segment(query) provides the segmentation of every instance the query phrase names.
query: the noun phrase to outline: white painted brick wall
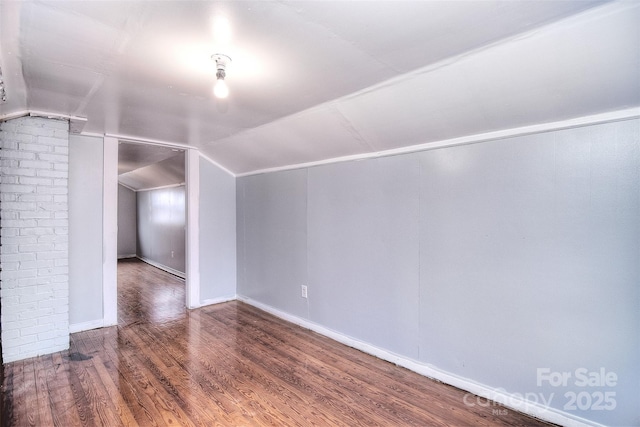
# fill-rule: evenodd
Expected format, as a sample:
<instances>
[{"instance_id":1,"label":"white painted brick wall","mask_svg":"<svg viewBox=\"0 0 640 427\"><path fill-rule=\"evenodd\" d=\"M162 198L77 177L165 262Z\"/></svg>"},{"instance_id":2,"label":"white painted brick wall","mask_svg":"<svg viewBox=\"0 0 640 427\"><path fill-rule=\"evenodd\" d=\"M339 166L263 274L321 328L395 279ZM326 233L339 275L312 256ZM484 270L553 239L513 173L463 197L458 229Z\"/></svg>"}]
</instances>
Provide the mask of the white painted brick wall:
<instances>
[{"instance_id":1,"label":"white painted brick wall","mask_svg":"<svg viewBox=\"0 0 640 427\"><path fill-rule=\"evenodd\" d=\"M3 361L8 362L67 349L69 345L68 226L68 121L40 118L24 117L0 123L0 270L0 291Z\"/></svg>"}]
</instances>

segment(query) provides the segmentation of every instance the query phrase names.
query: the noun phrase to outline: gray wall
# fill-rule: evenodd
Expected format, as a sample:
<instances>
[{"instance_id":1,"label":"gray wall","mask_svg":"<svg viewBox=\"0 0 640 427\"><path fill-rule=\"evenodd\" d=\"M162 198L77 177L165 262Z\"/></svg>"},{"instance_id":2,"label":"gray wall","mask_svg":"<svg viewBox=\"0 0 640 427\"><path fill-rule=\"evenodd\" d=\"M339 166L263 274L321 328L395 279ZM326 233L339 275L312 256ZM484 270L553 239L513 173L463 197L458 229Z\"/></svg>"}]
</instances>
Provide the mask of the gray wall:
<instances>
[{"instance_id":1,"label":"gray wall","mask_svg":"<svg viewBox=\"0 0 640 427\"><path fill-rule=\"evenodd\" d=\"M167 188L137 192L137 204L138 256L152 263L177 273L185 274L185 186Z\"/></svg>"},{"instance_id":2,"label":"gray wall","mask_svg":"<svg viewBox=\"0 0 640 427\"><path fill-rule=\"evenodd\" d=\"M638 388L640 381L640 209L640 121L632 120L397 156L246 177L237 181L238 237L238 294L403 356L505 392L551 399L550 407L604 424L627 425L640 423ZM615 411L565 408L568 392L614 392L616 403ZM601 367L618 375L616 386L593 388L575 386L575 369L598 371ZM537 368L573 373L567 386L551 387L547 382L537 385ZM308 284L308 301L299 297L301 284Z\"/></svg>"},{"instance_id":3,"label":"gray wall","mask_svg":"<svg viewBox=\"0 0 640 427\"><path fill-rule=\"evenodd\" d=\"M102 227L103 211L103 194L102 190L103 172L103 139L70 134L69 141L69 321L72 332L77 329L76 325L94 322L101 322L103 318L103 293L102 289L103 243Z\"/></svg>"},{"instance_id":4,"label":"gray wall","mask_svg":"<svg viewBox=\"0 0 640 427\"><path fill-rule=\"evenodd\" d=\"M118 237L117 248L118 258L123 258L136 256L137 252L137 198L135 192L121 185L118 185Z\"/></svg>"},{"instance_id":5,"label":"gray wall","mask_svg":"<svg viewBox=\"0 0 640 427\"><path fill-rule=\"evenodd\" d=\"M199 233L200 275L200 299L204 302L236 298L236 195L235 178L201 157L199 165L200 177Z\"/></svg>"},{"instance_id":6,"label":"gray wall","mask_svg":"<svg viewBox=\"0 0 640 427\"><path fill-rule=\"evenodd\" d=\"M286 172L246 177L237 180L238 238L238 294L250 297L264 303L301 317L308 317L307 301L299 298L301 285L307 283L307 216L306 193L307 170L295 170Z\"/></svg>"}]
</instances>

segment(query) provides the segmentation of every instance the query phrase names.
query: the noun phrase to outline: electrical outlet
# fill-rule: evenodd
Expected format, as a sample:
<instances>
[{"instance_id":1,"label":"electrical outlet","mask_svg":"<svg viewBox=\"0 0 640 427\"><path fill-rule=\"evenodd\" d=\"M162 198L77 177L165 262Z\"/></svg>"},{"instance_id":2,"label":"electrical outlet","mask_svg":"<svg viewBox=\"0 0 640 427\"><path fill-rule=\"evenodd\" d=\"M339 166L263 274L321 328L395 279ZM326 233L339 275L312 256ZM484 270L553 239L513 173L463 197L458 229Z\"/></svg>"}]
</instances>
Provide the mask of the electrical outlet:
<instances>
[{"instance_id":1,"label":"electrical outlet","mask_svg":"<svg viewBox=\"0 0 640 427\"><path fill-rule=\"evenodd\" d=\"M307 287L306 285L302 285L301 288L301 295L303 298L307 298L308 296L307 291Z\"/></svg>"},{"instance_id":2,"label":"electrical outlet","mask_svg":"<svg viewBox=\"0 0 640 427\"><path fill-rule=\"evenodd\" d=\"M171 251L171 258L174 258L174 251Z\"/></svg>"}]
</instances>

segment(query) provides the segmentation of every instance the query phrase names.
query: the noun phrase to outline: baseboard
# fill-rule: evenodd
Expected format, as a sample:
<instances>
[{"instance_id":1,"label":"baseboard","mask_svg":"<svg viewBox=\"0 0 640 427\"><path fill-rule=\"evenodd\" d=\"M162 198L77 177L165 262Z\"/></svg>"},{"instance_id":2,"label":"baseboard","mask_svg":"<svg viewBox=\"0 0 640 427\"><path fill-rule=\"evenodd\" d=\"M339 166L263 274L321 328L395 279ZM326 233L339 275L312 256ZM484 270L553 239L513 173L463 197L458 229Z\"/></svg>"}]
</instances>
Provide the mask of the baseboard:
<instances>
[{"instance_id":1,"label":"baseboard","mask_svg":"<svg viewBox=\"0 0 640 427\"><path fill-rule=\"evenodd\" d=\"M238 295L236 299L282 319L318 333L346 345L438 381L455 387L481 397L486 398L501 404L508 408L548 422L571 427L588 426L604 427L601 424L575 416L553 408L546 407L538 403L525 400L521 395L508 393L503 390L494 388L456 375L440 369L434 366L425 364L405 357L348 336L303 318L292 315L270 306L242 295Z\"/></svg>"},{"instance_id":2,"label":"baseboard","mask_svg":"<svg viewBox=\"0 0 640 427\"><path fill-rule=\"evenodd\" d=\"M105 325L104 319L99 319L95 320L72 324L69 325L69 332L74 333L93 329L97 329L109 325Z\"/></svg>"},{"instance_id":3,"label":"baseboard","mask_svg":"<svg viewBox=\"0 0 640 427\"><path fill-rule=\"evenodd\" d=\"M158 263L147 258L137 256L135 257L146 263L162 270L179 277L183 279L186 279L186 275L185 273L166 266L162 264Z\"/></svg>"},{"instance_id":4,"label":"baseboard","mask_svg":"<svg viewBox=\"0 0 640 427\"><path fill-rule=\"evenodd\" d=\"M118 255L117 258L119 260L124 259L137 258L137 255L135 254L127 254L123 255Z\"/></svg>"},{"instance_id":5,"label":"baseboard","mask_svg":"<svg viewBox=\"0 0 640 427\"><path fill-rule=\"evenodd\" d=\"M222 303L236 300L237 299L237 295L233 294L235 295L221 297L210 299L206 299L202 301L199 307L201 307L209 305L213 305Z\"/></svg>"}]
</instances>

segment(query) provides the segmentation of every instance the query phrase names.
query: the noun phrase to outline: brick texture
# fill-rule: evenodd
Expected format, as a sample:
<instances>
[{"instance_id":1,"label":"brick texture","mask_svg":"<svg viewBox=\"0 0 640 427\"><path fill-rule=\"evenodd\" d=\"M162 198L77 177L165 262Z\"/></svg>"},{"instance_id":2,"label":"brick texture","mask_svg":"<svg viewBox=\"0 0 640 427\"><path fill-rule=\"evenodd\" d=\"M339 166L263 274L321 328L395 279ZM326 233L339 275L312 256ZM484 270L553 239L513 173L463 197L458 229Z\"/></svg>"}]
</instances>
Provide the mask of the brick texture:
<instances>
[{"instance_id":1,"label":"brick texture","mask_svg":"<svg viewBox=\"0 0 640 427\"><path fill-rule=\"evenodd\" d=\"M4 363L67 349L69 345L69 327L68 304L69 300L68 271L68 175L68 159L69 125L67 121L42 118L24 117L0 123L0 283L2 350Z\"/></svg>"}]
</instances>

